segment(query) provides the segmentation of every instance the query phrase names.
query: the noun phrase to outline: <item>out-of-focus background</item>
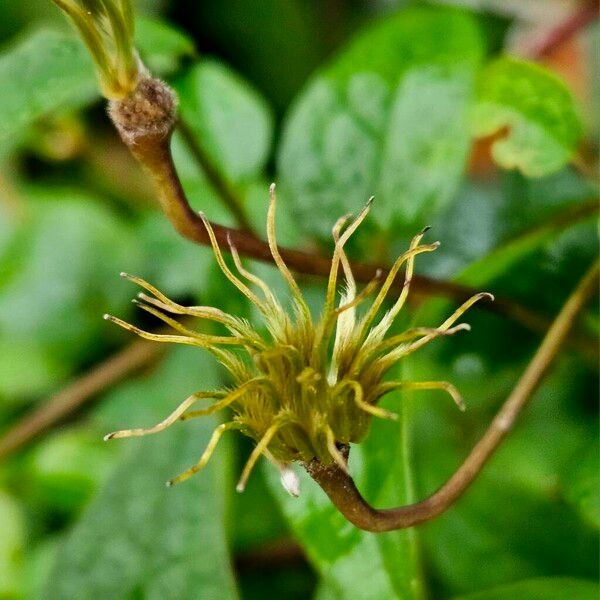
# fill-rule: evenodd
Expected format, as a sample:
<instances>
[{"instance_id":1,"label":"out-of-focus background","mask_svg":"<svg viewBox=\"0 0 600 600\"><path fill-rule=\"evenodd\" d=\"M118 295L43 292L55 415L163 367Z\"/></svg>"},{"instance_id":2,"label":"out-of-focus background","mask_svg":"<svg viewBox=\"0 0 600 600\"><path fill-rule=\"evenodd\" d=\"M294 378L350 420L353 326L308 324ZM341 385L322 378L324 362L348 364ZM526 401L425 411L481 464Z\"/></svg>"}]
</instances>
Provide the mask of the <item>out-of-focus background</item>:
<instances>
[{"instance_id":1,"label":"out-of-focus background","mask_svg":"<svg viewBox=\"0 0 600 600\"><path fill-rule=\"evenodd\" d=\"M0 599L274 598L331 600L357 598L584 599L597 597L600 494L598 487L598 314L592 304L512 435L464 499L436 521L413 530L376 536L358 531L340 517L315 485L303 476L301 498L287 498L268 463L255 470L245 494L234 493L235 479L252 445L237 435L224 440L206 470L172 491L163 482L195 462L217 420L180 423L159 436L104 444L101 437L110 430L157 423L190 393L229 383L215 361L201 350L144 343L101 319L106 311L153 330L159 325L129 302L138 290L118 276L122 270L140 275L180 302L210 304L259 320L218 272L210 251L179 238L156 205L152 188L109 124L84 48L51 0L0 1ZM351 467L369 501L387 507L429 494L449 476L477 440L527 364L549 323L597 254L599 29L595 4L570 0L404 2L393 0L226 0L199 2L140 0L136 39L144 61L177 89L187 135L174 138L175 160L192 203L215 221L236 227L240 215L263 236L268 184L275 179L280 189L279 238L285 245L329 252L328 231L338 216L377 196L369 221L351 250L354 259L388 264L425 224L442 248L418 260L416 272L494 292L505 303L504 315L481 307L468 316L473 332L442 341L401 365L398 378L451 380L461 391L469 409L462 415L436 392L394 396L388 406L404 410L401 424L375 423L366 442L353 450ZM402 322L434 326L459 300L415 295ZM323 282L304 276L300 284L317 307ZM250 265L283 294L286 290L270 265ZM532 63L506 62L505 53Z\"/></svg>"}]
</instances>

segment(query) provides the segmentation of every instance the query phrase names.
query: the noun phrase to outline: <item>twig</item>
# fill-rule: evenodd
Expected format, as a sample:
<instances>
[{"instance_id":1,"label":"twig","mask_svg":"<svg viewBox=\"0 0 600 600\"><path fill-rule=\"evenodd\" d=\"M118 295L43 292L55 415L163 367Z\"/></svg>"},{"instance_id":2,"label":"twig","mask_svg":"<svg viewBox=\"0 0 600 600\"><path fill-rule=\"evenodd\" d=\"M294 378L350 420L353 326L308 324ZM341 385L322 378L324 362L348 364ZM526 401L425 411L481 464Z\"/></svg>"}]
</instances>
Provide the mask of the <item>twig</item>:
<instances>
[{"instance_id":1,"label":"twig","mask_svg":"<svg viewBox=\"0 0 600 600\"><path fill-rule=\"evenodd\" d=\"M553 362L582 308L593 293L597 291L600 272L600 260L592 266L569 298L556 318L525 372L483 436L460 467L441 488L425 500L411 505L392 509L378 510L369 505L361 495L350 476L335 464L326 466L314 461L306 466L308 472L323 489L334 504L346 518L359 528L374 532L382 532L410 527L437 517L449 508L464 493L511 430L517 418L529 401ZM346 458L349 451L345 448Z\"/></svg>"},{"instance_id":2,"label":"twig","mask_svg":"<svg viewBox=\"0 0 600 600\"><path fill-rule=\"evenodd\" d=\"M197 141L190 128L181 118L178 122L177 127L190 151L192 155L202 169L207 179L223 203L231 213L241 228L246 231L252 231L252 227L242 206L242 203L227 181L224 179L207 154L202 146Z\"/></svg>"},{"instance_id":3,"label":"twig","mask_svg":"<svg viewBox=\"0 0 600 600\"><path fill-rule=\"evenodd\" d=\"M554 50L592 22L598 17L598 3L594 0L586 0L581 7L552 29L540 40L529 49L528 54L531 58L539 60L544 58L551 54Z\"/></svg>"},{"instance_id":4,"label":"twig","mask_svg":"<svg viewBox=\"0 0 600 600\"><path fill-rule=\"evenodd\" d=\"M130 108L115 106L111 110L112 118L124 141L134 156L147 171L154 183L163 212L182 236L200 245L211 245L203 220L191 207L187 199L174 165L170 148L171 130L162 130L158 135L151 127L132 132L127 119ZM229 239L241 255L266 262L274 262L268 244L250 232L212 224L218 242L225 249L229 249ZM415 275L412 280L415 296L439 295L465 301L478 291L469 286ZM509 317L529 329L538 332L545 332L550 322L527 308L502 298L496 298L496 302L481 304L490 310ZM330 259L311 253L280 247L280 253L288 266L299 273L327 277L330 271ZM389 272L388 268L366 263L354 262L352 268L358 282L368 283L379 273L384 276ZM125 117L120 116L119 111L125 112ZM396 282L396 287L401 287L401 282Z\"/></svg>"},{"instance_id":5,"label":"twig","mask_svg":"<svg viewBox=\"0 0 600 600\"><path fill-rule=\"evenodd\" d=\"M151 363L159 357L165 350L162 345L142 340L135 342L98 365L36 409L4 434L0 440L0 459L4 458L15 451L63 418L82 406L85 402L135 371Z\"/></svg>"}]
</instances>

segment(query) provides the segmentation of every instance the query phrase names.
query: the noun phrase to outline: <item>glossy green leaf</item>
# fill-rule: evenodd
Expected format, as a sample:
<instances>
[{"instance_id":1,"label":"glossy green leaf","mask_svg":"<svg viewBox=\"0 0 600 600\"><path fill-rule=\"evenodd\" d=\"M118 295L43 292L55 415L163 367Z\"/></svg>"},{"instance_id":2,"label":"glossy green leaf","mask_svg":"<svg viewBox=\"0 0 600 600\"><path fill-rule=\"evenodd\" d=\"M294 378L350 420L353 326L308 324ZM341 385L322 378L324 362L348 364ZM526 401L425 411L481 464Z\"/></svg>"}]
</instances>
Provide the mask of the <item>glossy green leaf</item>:
<instances>
[{"instance_id":1,"label":"glossy green leaf","mask_svg":"<svg viewBox=\"0 0 600 600\"><path fill-rule=\"evenodd\" d=\"M566 349L505 442L466 494L442 516L419 529L430 579L448 595L486 590L507 581L560 574L592 579L598 576L595 557L596 533L573 497L571 506L565 501L577 449L593 445L595 417L590 418L585 405L596 393L596 379L580 358L567 360L572 351ZM592 222L595 207L579 202L590 196L573 177L565 173L531 183L518 174L509 175L500 191L495 184L460 195L459 205L445 215L440 240L454 235L450 252L468 267L458 271L457 281L512 298L516 298L541 315L554 315L595 255L596 236ZM425 394L405 399L415 403L414 439L415 479L419 498L425 498L446 481L478 441L531 358L540 338L506 318L499 318L474 308L462 318L473 326L473 331L442 340L407 361L406 376L418 380L448 380L457 386L467 403L467 413L459 414L437 394ZM455 308L456 302L430 300L417 315L418 325L434 326ZM445 243L431 258L445 261ZM579 211L581 218L570 220Z\"/></svg>"},{"instance_id":2,"label":"glossy green leaf","mask_svg":"<svg viewBox=\"0 0 600 600\"><path fill-rule=\"evenodd\" d=\"M595 582L558 577L556 578L543 578L521 581L461 597L455 600L512 600L516 599L527 600L596 600L600 592L600 588Z\"/></svg>"},{"instance_id":3,"label":"glossy green leaf","mask_svg":"<svg viewBox=\"0 0 600 600\"><path fill-rule=\"evenodd\" d=\"M231 206L235 205L259 231L263 230L268 200L268 183L263 179L265 166L271 151L273 128L273 117L264 99L246 82L225 65L209 60L202 60L174 84L180 98L180 112L193 143L178 134L174 135L173 146L174 160L187 195L194 208L204 211L211 220L231 226L240 225ZM206 168L212 173L207 175Z\"/></svg>"},{"instance_id":4,"label":"glossy green leaf","mask_svg":"<svg viewBox=\"0 0 600 600\"><path fill-rule=\"evenodd\" d=\"M198 597L217 600L237 598L226 548L224 526L224 470L223 452L218 452L205 470L185 483L170 489L165 487L166 480L195 463L202 452L216 423L212 417L178 424L161 434L138 440L119 440L112 443L122 443L124 457L108 481L93 500L61 548L44 593L57 600L94 598L115 599L134 597L173 599ZM194 349L178 349L169 356L169 361L148 378L126 384L106 399L97 423L106 428L152 424L161 419L188 395L200 388L210 388L218 384L214 369L201 363L208 358Z\"/></svg>"},{"instance_id":5,"label":"glossy green leaf","mask_svg":"<svg viewBox=\"0 0 600 600\"><path fill-rule=\"evenodd\" d=\"M499 246L491 252L480 259L473 262L465 269L461 273L456 281L467 282L473 286L479 286L509 272L521 260L537 251L570 227L597 218L598 208L595 203L589 203L563 212L556 217L541 222L531 229Z\"/></svg>"},{"instance_id":6,"label":"glossy green leaf","mask_svg":"<svg viewBox=\"0 0 600 600\"><path fill-rule=\"evenodd\" d=\"M581 137L581 126L570 91L558 77L540 66L512 58L505 57L495 61L486 67L480 78L478 89L478 101L472 115L472 128L475 136L490 136L507 128L507 133L492 145L492 155L499 165L507 169L517 168L530 177L538 177L558 170L571 158Z\"/></svg>"},{"instance_id":7,"label":"glossy green leaf","mask_svg":"<svg viewBox=\"0 0 600 600\"><path fill-rule=\"evenodd\" d=\"M440 278L459 277L474 286L493 280L492 269L498 274L508 273L514 264L542 248L563 231L573 227L578 223L591 220L596 212L595 189L590 183L583 180L571 169L565 168L557 173L537 179L526 178L519 171L503 171L497 181L464 181L455 200L430 223L431 231L428 235L441 241L442 247L436 252L423 257L418 264L425 274Z\"/></svg>"},{"instance_id":8,"label":"glossy green leaf","mask_svg":"<svg viewBox=\"0 0 600 600\"><path fill-rule=\"evenodd\" d=\"M92 63L82 43L74 34L48 30L39 30L28 34L19 43L0 55L0 79L3 89L0 99L0 139L5 138L25 127L33 121L55 110L63 111L81 107L99 96ZM150 65L164 73L173 70L181 57L193 52L193 46L189 39L162 23L148 19L140 19L136 41L140 51Z\"/></svg>"},{"instance_id":9,"label":"glossy green leaf","mask_svg":"<svg viewBox=\"0 0 600 600\"><path fill-rule=\"evenodd\" d=\"M462 499L439 518L420 528L429 570L446 589L454 593L463 593L496 586L512 579L554 575L558 564L562 573L575 577L597 578L597 565L594 559L596 532L584 524L576 511L569 507L561 497L558 482L570 462L574 439L589 439L591 432L576 412L570 408L572 386L580 390L581 382L571 362L544 385L507 440ZM420 397L419 402L423 404L416 426L415 470L421 497L425 497L443 483L461 463L487 427L495 411L517 380L518 370L501 369L499 364L489 365L476 355L456 352L447 369L435 368L427 359L422 367L430 377L450 380L462 391L468 407L468 414L454 417L449 410L439 410L435 398ZM464 383L465 378L487 382L485 387ZM483 554L488 558L472 569Z\"/></svg>"},{"instance_id":10,"label":"glossy green leaf","mask_svg":"<svg viewBox=\"0 0 600 600\"><path fill-rule=\"evenodd\" d=\"M236 183L253 178L262 173L270 150L273 126L271 113L264 100L245 82L229 68L215 61L205 60L194 66L186 76L176 83L176 88L180 96L180 109L181 117L192 130L197 142L215 165L228 178Z\"/></svg>"},{"instance_id":11,"label":"glossy green leaf","mask_svg":"<svg viewBox=\"0 0 600 600\"><path fill-rule=\"evenodd\" d=\"M474 80L481 54L479 31L470 15L453 10L429 7L406 9L371 26L355 38L334 60L311 79L287 118L278 162L280 182L300 218L301 227L309 233L327 237L332 220L345 213L356 211L372 194L377 198L373 217L385 230L398 225L420 227L451 199L460 180L470 141L467 125L468 109L473 96Z\"/></svg>"}]
</instances>

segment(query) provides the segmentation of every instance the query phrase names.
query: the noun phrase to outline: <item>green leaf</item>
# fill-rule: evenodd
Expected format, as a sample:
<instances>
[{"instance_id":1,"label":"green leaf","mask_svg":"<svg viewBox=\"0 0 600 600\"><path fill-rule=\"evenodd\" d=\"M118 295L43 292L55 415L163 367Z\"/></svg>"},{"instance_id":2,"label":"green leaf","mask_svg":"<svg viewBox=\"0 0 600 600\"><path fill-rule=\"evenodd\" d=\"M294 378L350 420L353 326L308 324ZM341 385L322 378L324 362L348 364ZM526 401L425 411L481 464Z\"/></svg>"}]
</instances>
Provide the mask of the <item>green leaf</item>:
<instances>
[{"instance_id":1,"label":"green leaf","mask_svg":"<svg viewBox=\"0 0 600 600\"><path fill-rule=\"evenodd\" d=\"M440 278L448 278L458 275L466 284L469 277L471 286L477 286L479 281L490 282L493 278L490 270L495 269L496 274L509 273L514 264L537 251L564 230L593 217L596 205L594 187L582 179L572 170L565 168L557 173L537 179L526 178L519 171L505 171L500 174L500 179L492 181L464 181L454 201L430 222L432 234L443 243L441 249L422 258L419 266L429 275Z\"/></svg>"},{"instance_id":2,"label":"green leaf","mask_svg":"<svg viewBox=\"0 0 600 600\"><path fill-rule=\"evenodd\" d=\"M585 364L562 358L510 435L465 496L443 516L420 529L430 572L443 588L458 594L486 588L514 579L553 575L559 563L563 574L578 577L595 577L598 569L594 559L595 533L564 500L559 483L570 469L574 451L581 443L588 445L595 434L580 404L595 388L595 379L586 372ZM532 353L532 338L510 322L472 311L465 320L473 324L473 332L441 342L410 359L411 380L447 380L456 385L467 402L468 412L459 416L433 398L421 397L414 432L417 484L422 499L442 484L457 468L485 430L502 400L508 395ZM595 245L580 233L585 224L561 232L558 221L539 224L530 231L489 254L490 266L484 259L464 271L460 281L503 294L505 285L513 285L538 308L541 289L552 304L561 304L590 258L576 257L574 264L568 263L563 241L566 236L591 255ZM434 326L453 309L444 301L445 311L440 315L440 303L429 302L418 321L419 325ZM487 558L474 571L473 566L483 553ZM566 282L556 281L560 276L569 278ZM507 283L497 283L500 275ZM457 546L456 539L466 540Z\"/></svg>"},{"instance_id":3,"label":"green leaf","mask_svg":"<svg viewBox=\"0 0 600 600\"><path fill-rule=\"evenodd\" d=\"M192 68L175 86L180 96L181 105L180 109L181 117L191 129L196 141L225 178L238 183L252 179L262 174L271 146L273 127L273 119L267 104L260 95L228 67L215 61L203 60Z\"/></svg>"},{"instance_id":4,"label":"green leaf","mask_svg":"<svg viewBox=\"0 0 600 600\"><path fill-rule=\"evenodd\" d=\"M499 165L507 169L517 168L530 177L538 177L556 171L569 161L577 147L582 131L571 94L563 82L556 76L540 66L505 56L493 62L484 69L478 87L478 101L472 116L472 129L475 136L489 136L508 128L508 133L492 145L492 155Z\"/></svg>"},{"instance_id":5,"label":"green leaf","mask_svg":"<svg viewBox=\"0 0 600 600\"><path fill-rule=\"evenodd\" d=\"M32 547L28 546L25 558L24 573L24 588L23 597L36 600L44 598L45 586L52 569L60 542L60 536L56 535L51 535L43 538L39 543Z\"/></svg>"},{"instance_id":6,"label":"green leaf","mask_svg":"<svg viewBox=\"0 0 600 600\"><path fill-rule=\"evenodd\" d=\"M503 586L457 598L456 600L512 600L516 599L525 600L593 600L598 598L600 588L595 582L566 578L555 577L557 578L543 578L521 581Z\"/></svg>"},{"instance_id":7,"label":"green leaf","mask_svg":"<svg viewBox=\"0 0 600 600\"><path fill-rule=\"evenodd\" d=\"M3 88L0 98L0 140L18 132L35 120L55 110L65 111L81 107L99 97L93 65L82 42L73 34L49 30L39 30L28 34L17 44L0 55L0 78ZM146 18L137 20L139 25L136 40L141 53L150 65L164 74L173 70L181 57L193 53L193 44L185 36L163 23Z\"/></svg>"},{"instance_id":8,"label":"green leaf","mask_svg":"<svg viewBox=\"0 0 600 600\"><path fill-rule=\"evenodd\" d=\"M16 399L50 390L62 378L114 337L116 332L109 332L101 318L103 312L124 311L129 308L129 290L122 286L118 287L118 273L123 270L136 271L141 261L140 253L132 234L121 220L95 198L67 188L28 188L22 190L27 217L13 234L0 258L0 347L12 349L0 357L0 393ZM33 362L31 377L24 375L23 368Z\"/></svg>"},{"instance_id":9,"label":"green leaf","mask_svg":"<svg viewBox=\"0 0 600 600\"><path fill-rule=\"evenodd\" d=\"M291 498L281 488L277 473L268 465L266 472L272 491L281 505L292 529L312 562L323 578L321 596L343 599L360 598L364 600L423 598L424 591L419 568L415 530L410 530L373 534L358 530L340 514L320 488L302 471L300 498ZM400 423L375 421L366 443L352 446L350 457L350 470L366 498L376 506L395 506L410 502L412 498L407 452L407 440L405 426L406 414Z\"/></svg>"},{"instance_id":10,"label":"green leaf","mask_svg":"<svg viewBox=\"0 0 600 600\"><path fill-rule=\"evenodd\" d=\"M426 560L426 570L447 594L468 593L519 579L562 574L580 578L597 578L597 534L574 501L571 506L564 500L569 488L565 474L573 471L574 454L582 445L589 447L597 434L584 404L587 397L595 397L597 381L580 359L569 361L567 349L504 443L463 498L439 518L419 529ZM594 206L582 219L569 219L588 205L581 203L589 194L570 176L555 176L533 182L511 173L501 188L479 189L461 197L451 219L446 215L443 243L449 233L455 236L456 253L466 248L469 265L456 280L502 295L515 296L541 314L554 314L596 253L597 238L591 223L582 222L592 216ZM510 321L473 309L463 319L474 326L472 332L440 341L406 361L406 377L416 380L447 380L458 386L469 409L460 415L435 394L421 394L414 400L416 408L414 427L415 480L419 499L425 498L446 481L473 448L529 361L540 339ZM430 300L419 313L416 325L435 327L457 304ZM480 245L479 254L470 237L474 236ZM445 261L445 245L437 253Z\"/></svg>"},{"instance_id":11,"label":"green leaf","mask_svg":"<svg viewBox=\"0 0 600 600\"><path fill-rule=\"evenodd\" d=\"M312 600L343 600L342 596L334 586L325 580L322 580L319 584L315 593Z\"/></svg>"},{"instance_id":12,"label":"green leaf","mask_svg":"<svg viewBox=\"0 0 600 600\"><path fill-rule=\"evenodd\" d=\"M373 194L376 198L376 207L372 214L382 228L389 229L400 224L411 230L422 225L454 196L469 148L468 111L474 92L474 81L482 50L476 23L467 13L436 7L419 7L405 10L373 25L359 35L327 66L312 78L298 99L286 121L278 164L280 182L300 218L299 223L305 231L325 237L329 235L330 221L342 214L356 211Z\"/></svg>"},{"instance_id":13,"label":"green leaf","mask_svg":"<svg viewBox=\"0 0 600 600\"><path fill-rule=\"evenodd\" d=\"M51 513L68 516L79 511L99 485L106 479L114 463L117 448L103 443L101 437L97 432L82 427L62 429L39 443L28 457L23 472L19 475L26 483L27 493L38 515L42 513Z\"/></svg>"},{"instance_id":14,"label":"green leaf","mask_svg":"<svg viewBox=\"0 0 600 600\"><path fill-rule=\"evenodd\" d=\"M585 446L576 452L572 462L572 466L564 477L563 482L565 489L565 496L579 511L586 520L597 528L600 528L600 479L598 468L599 445L596 438L591 444L586 442Z\"/></svg>"},{"instance_id":15,"label":"green leaf","mask_svg":"<svg viewBox=\"0 0 600 600\"><path fill-rule=\"evenodd\" d=\"M3 83L3 92L0 98L0 139L5 138L23 128L36 119L56 109L68 109L78 107L94 99L97 95L93 66L81 43L74 36L50 30L41 30L28 35L18 44L0 56L0 79Z\"/></svg>"},{"instance_id":16,"label":"green leaf","mask_svg":"<svg viewBox=\"0 0 600 600\"><path fill-rule=\"evenodd\" d=\"M165 487L166 480L195 463L206 445L216 422L212 417L179 424L157 435L139 440L122 440L124 457L109 480L90 504L60 550L45 590L46 596L60 600L74 598L84 600L90 598L117 599L135 597L170 599L202 597L208 599L233 599L237 597L226 549L224 527L224 483L230 479L223 476L223 454L218 452L203 472L183 484L170 489ZM152 424L163 418L181 401L199 387L210 388L217 384L214 365L201 363L209 359L196 350L176 349L163 366L151 376L125 385L110 395L98 415L104 427Z\"/></svg>"},{"instance_id":17,"label":"green leaf","mask_svg":"<svg viewBox=\"0 0 600 600\"><path fill-rule=\"evenodd\" d=\"M192 206L203 211L214 221L234 226L238 225L231 210L231 204L237 205L258 228L264 227L269 185L263 179L263 174L271 149L273 130L273 117L264 99L233 71L218 62L203 60L176 82L175 87L181 99L180 113L192 139L195 149L189 148L189 142L179 135L174 136L173 153L180 177ZM214 180L205 173L206 166L220 181L215 187Z\"/></svg>"},{"instance_id":18,"label":"green leaf","mask_svg":"<svg viewBox=\"0 0 600 600\"><path fill-rule=\"evenodd\" d=\"M24 516L18 502L0 489L0 529L3 533L0 537L0 598L15 598L20 597L20 592L22 561L22 553L24 548L26 532Z\"/></svg>"},{"instance_id":19,"label":"green leaf","mask_svg":"<svg viewBox=\"0 0 600 600\"><path fill-rule=\"evenodd\" d=\"M475 287L483 285L509 272L520 260L537 251L571 226L597 218L598 208L595 202L576 207L575 210L569 209L556 217L541 222L524 233L500 245L491 252L480 259L473 262L455 279L459 282L466 282Z\"/></svg>"},{"instance_id":20,"label":"green leaf","mask_svg":"<svg viewBox=\"0 0 600 600\"><path fill-rule=\"evenodd\" d=\"M15 339L14 337L2 336L0 340L0 394L6 406L9 399L12 401L26 398L31 395L41 394L49 390L56 379L65 376L68 371L67 366L48 349L44 343L31 339Z\"/></svg>"},{"instance_id":21,"label":"green leaf","mask_svg":"<svg viewBox=\"0 0 600 600\"><path fill-rule=\"evenodd\" d=\"M182 58L195 55L194 41L182 31L163 21L145 16L137 15L135 23L135 44L142 54L142 58L151 72L165 74L172 73L177 69Z\"/></svg>"}]
</instances>

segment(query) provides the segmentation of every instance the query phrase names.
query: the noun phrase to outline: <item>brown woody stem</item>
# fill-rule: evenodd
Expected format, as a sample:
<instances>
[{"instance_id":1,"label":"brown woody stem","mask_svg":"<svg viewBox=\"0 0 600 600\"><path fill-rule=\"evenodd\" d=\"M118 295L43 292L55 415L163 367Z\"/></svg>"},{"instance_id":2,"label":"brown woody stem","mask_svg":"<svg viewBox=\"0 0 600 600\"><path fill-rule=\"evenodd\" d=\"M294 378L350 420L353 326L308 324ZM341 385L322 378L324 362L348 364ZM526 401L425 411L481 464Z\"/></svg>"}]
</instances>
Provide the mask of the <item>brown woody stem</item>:
<instances>
[{"instance_id":1,"label":"brown woody stem","mask_svg":"<svg viewBox=\"0 0 600 600\"><path fill-rule=\"evenodd\" d=\"M123 140L134 156L151 176L163 211L180 234L190 240L201 245L211 245L202 219L190 206L178 176L171 154L170 143L175 121L175 97L166 85L154 79L141 81L140 88L132 97L123 101L111 103L109 112ZM249 231L230 228L216 224L212 224L218 242L225 249L229 248L229 238L241 255L266 262L274 262L268 244ZM438 295L465 301L478 291L469 286L416 275L412 279L413 290L417 296ZM548 321L533 311L514 302L497 297L495 302L481 304L490 310L508 317L529 329L538 332L544 332L549 325ZM280 247L281 256L288 266L299 273L327 277L330 271L330 260L317 254ZM371 282L379 272L384 278L390 269L381 266L353 261L352 267L356 280L363 283ZM394 287L399 288L403 282L397 281Z\"/></svg>"},{"instance_id":2,"label":"brown woody stem","mask_svg":"<svg viewBox=\"0 0 600 600\"><path fill-rule=\"evenodd\" d=\"M326 466L314 461L306 466L308 472L322 488L342 514L358 528L373 532L381 532L406 528L433 519L443 513L464 493L511 430L517 418L529 401L558 353L576 319L589 297L597 290L600 271L600 262L595 262L565 304L548 331L542 343L518 383L493 420L491 425L463 463L444 485L428 498L420 502L403 507L379 510L369 505L361 495L351 477L335 464Z\"/></svg>"}]
</instances>

